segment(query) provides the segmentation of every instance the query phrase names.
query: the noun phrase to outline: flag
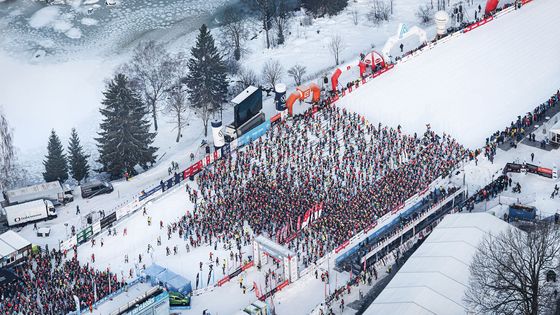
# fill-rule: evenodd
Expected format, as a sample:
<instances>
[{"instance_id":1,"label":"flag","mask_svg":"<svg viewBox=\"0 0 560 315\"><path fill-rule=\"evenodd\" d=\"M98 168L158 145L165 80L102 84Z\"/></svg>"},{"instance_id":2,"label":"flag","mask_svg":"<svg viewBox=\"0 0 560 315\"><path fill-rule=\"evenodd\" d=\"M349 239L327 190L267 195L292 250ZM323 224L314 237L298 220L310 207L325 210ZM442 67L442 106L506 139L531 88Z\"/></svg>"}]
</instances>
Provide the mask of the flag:
<instances>
[{"instance_id":1,"label":"flag","mask_svg":"<svg viewBox=\"0 0 560 315\"><path fill-rule=\"evenodd\" d=\"M96 284L94 280L93 279L92 277L93 288L94 294L94 301L97 301L98 300L97 293Z\"/></svg>"},{"instance_id":2,"label":"flag","mask_svg":"<svg viewBox=\"0 0 560 315\"><path fill-rule=\"evenodd\" d=\"M260 300L261 295L257 285L255 281L253 282L253 286L255 293L255 294L258 300L259 298Z\"/></svg>"},{"instance_id":3,"label":"flag","mask_svg":"<svg viewBox=\"0 0 560 315\"><path fill-rule=\"evenodd\" d=\"M80 302L78 297L75 295L73 295L73 298L75 302L76 306L76 310L78 314L81 314Z\"/></svg>"},{"instance_id":4,"label":"flag","mask_svg":"<svg viewBox=\"0 0 560 315\"><path fill-rule=\"evenodd\" d=\"M290 215L289 222L289 230L292 231L293 231L292 219Z\"/></svg>"}]
</instances>

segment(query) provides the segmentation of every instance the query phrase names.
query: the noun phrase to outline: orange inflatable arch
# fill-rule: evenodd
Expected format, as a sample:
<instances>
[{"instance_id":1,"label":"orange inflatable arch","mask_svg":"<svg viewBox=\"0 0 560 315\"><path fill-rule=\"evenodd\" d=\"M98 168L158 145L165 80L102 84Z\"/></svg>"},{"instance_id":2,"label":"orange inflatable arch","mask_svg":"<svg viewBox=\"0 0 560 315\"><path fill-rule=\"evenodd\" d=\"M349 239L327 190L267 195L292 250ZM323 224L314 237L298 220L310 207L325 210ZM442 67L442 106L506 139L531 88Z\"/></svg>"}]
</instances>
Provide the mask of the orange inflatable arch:
<instances>
[{"instance_id":1,"label":"orange inflatable arch","mask_svg":"<svg viewBox=\"0 0 560 315\"><path fill-rule=\"evenodd\" d=\"M309 86L305 87L297 87L295 92L290 95L287 100L286 103L288 109L288 113L291 117L293 113L293 105L297 100L302 101L312 95L312 102L317 104L320 100L320 93L321 91L319 86L313 82Z\"/></svg>"}]
</instances>

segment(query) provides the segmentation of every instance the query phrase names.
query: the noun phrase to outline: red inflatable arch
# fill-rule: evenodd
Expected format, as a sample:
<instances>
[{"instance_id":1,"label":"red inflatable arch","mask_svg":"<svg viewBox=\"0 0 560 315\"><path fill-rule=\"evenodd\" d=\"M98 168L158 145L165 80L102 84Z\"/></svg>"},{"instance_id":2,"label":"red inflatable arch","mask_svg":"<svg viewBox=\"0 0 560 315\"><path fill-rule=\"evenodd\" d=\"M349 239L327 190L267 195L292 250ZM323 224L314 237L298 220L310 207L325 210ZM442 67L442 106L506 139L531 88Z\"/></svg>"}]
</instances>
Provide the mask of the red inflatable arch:
<instances>
[{"instance_id":1,"label":"red inflatable arch","mask_svg":"<svg viewBox=\"0 0 560 315\"><path fill-rule=\"evenodd\" d=\"M378 52L374 51L370 52L372 53L367 54L363 60L359 62L360 74L361 77L363 78L366 71L369 65L372 68L379 65L381 68L385 68L385 63L383 58Z\"/></svg>"},{"instance_id":2,"label":"red inflatable arch","mask_svg":"<svg viewBox=\"0 0 560 315\"><path fill-rule=\"evenodd\" d=\"M491 12L495 11L498 5L499 0L487 0L487 1L485 9L485 15L489 15Z\"/></svg>"},{"instance_id":3,"label":"red inflatable arch","mask_svg":"<svg viewBox=\"0 0 560 315\"><path fill-rule=\"evenodd\" d=\"M364 56L364 60L360 60L357 66L359 67L359 74L361 78L363 78L368 68L368 67L373 68L379 64L383 69L386 65L382 55L375 51L373 51ZM336 69L331 78L331 85L332 91L336 91L340 77L343 72L351 71L355 66L351 65L347 65L346 67ZM357 77L354 79L358 79Z\"/></svg>"},{"instance_id":4,"label":"red inflatable arch","mask_svg":"<svg viewBox=\"0 0 560 315\"><path fill-rule=\"evenodd\" d=\"M320 88L316 83L312 83L306 87L297 87L295 92L290 95L287 100L286 103L288 109L288 113L291 117L293 113L293 106L296 100L302 101L312 95L312 102L317 104L320 100Z\"/></svg>"}]
</instances>

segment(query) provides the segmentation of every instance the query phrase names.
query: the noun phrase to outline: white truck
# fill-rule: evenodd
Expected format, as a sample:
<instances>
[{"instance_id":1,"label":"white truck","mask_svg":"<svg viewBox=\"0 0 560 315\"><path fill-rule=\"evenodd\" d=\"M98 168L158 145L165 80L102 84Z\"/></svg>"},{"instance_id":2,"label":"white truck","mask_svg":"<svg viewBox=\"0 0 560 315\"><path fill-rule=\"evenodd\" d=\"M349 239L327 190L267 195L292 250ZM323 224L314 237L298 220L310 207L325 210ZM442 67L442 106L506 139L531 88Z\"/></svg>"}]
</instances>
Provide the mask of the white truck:
<instances>
[{"instance_id":1,"label":"white truck","mask_svg":"<svg viewBox=\"0 0 560 315\"><path fill-rule=\"evenodd\" d=\"M4 209L6 216L8 226L22 225L31 222L45 219L49 219L56 218L57 216L53 203L49 200L37 200L28 202L14 205L6 207Z\"/></svg>"},{"instance_id":2,"label":"white truck","mask_svg":"<svg viewBox=\"0 0 560 315\"><path fill-rule=\"evenodd\" d=\"M38 184L34 185L11 190L3 192L4 198L8 205L14 205L24 203L31 201L43 199L51 201L55 206L73 201L71 190L66 184L64 188L58 181L53 181L51 182Z\"/></svg>"}]
</instances>

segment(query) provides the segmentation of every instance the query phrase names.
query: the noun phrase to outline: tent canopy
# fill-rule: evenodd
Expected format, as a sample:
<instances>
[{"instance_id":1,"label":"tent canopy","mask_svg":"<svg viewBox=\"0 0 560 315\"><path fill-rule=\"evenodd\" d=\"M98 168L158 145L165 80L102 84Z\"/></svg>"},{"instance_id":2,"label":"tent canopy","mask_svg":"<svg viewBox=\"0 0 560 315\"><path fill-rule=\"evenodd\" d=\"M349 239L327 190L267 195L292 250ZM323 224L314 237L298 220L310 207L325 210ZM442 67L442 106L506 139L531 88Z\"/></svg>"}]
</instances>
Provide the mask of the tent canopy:
<instances>
[{"instance_id":1,"label":"tent canopy","mask_svg":"<svg viewBox=\"0 0 560 315\"><path fill-rule=\"evenodd\" d=\"M186 295L192 292L192 287L191 282L187 279L167 269L156 264L153 264L144 271L145 277L153 283L161 283L170 290L178 292Z\"/></svg>"},{"instance_id":2,"label":"tent canopy","mask_svg":"<svg viewBox=\"0 0 560 315\"><path fill-rule=\"evenodd\" d=\"M144 272L145 276L148 278L154 279L158 277L158 275L167 270L167 269L160 266L156 264L152 264L152 265L145 269Z\"/></svg>"}]
</instances>

